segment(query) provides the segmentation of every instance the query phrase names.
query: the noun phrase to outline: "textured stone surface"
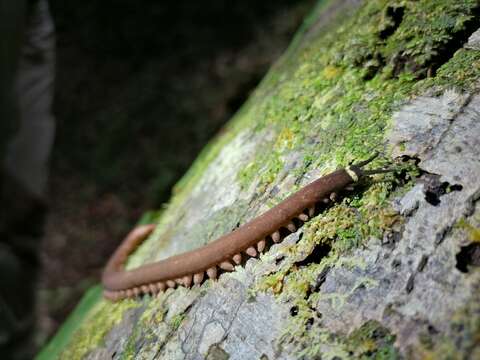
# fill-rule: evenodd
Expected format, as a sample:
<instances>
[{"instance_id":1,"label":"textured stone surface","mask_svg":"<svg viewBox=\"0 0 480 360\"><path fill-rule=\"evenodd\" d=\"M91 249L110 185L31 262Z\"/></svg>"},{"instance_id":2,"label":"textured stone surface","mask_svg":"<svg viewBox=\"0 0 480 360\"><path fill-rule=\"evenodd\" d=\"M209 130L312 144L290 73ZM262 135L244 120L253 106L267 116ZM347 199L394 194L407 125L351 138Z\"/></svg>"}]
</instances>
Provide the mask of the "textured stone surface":
<instances>
[{"instance_id":1,"label":"textured stone surface","mask_svg":"<svg viewBox=\"0 0 480 360\"><path fill-rule=\"evenodd\" d=\"M394 126L390 136L390 142L395 145L393 155L397 157L402 155L415 156L419 154L427 154L427 152L437 146L442 139L454 119L461 110L468 99L468 95L464 94L459 94L454 91L447 91L442 96L436 97L430 97L426 96L417 98L416 100L403 107L402 111L398 112L393 116Z\"/></svg>"},{"instance_id":2,"label":"textured stone surface","mask_svg":"<svg viewBox=\"0 0 480 360\"><path fill-rule=\"evenodd\" d=\"M458 308L469 301L478 287L480 277L478 273L464 274L456 268L456 257L464 238L463 232L454 226L462 218L479 210L473 206L480 195L480 96L447 92L438 97L419 97L403 107L394 117L393 129L388 137L393 146L395 155L415 156L420 159L419 167L428 173L439 175L441 181L462 185L461 191L455 191L442 195L438 205L432 205L426 201L424 184L419 183L401 198L396 199L396 209L405 216L405 224L399 231L398 237L392 242L387 239L371 241L366 249L358 250L352 254L351 258L362 258L364 262L361 267L336 267L331 270L321 288L323 295L316 306L323 315L324 325L333 330L348 332L351 327L357 327L369 319L376 319L390 328L397 336L397 346L404 348L416 341L421 332L432 332L449 333L449 320ZM403 143L408 144L404 149Z\"/></svg>"},{"instance_id":3,"label":"textured stone surface","mask_svg":"<svg viewBox=\"0 0 480 360\"><path fill-rule=\"evenodd\" d=\"M466 48L474 50L480 50L480 30L477 30L470 36L466 45L465 46Z\"/></svg>"},{"instance_id":4,"label":"textured stone surface","mask_svg":"<svg viewBox=\"0 0 480 360\"><path fill-rule=\"evenodd\" d=\"M119 350L124 349L128 340L129 336L132 332L135 324L139 319L141 314L144 309L140 308L127 310L124 314L121 322L111 329L111 330L105 339L105 345L96 349L87 355L85 359L93 360L114 359L118 358L117 354Z\"/></svg>"}]
</instances>

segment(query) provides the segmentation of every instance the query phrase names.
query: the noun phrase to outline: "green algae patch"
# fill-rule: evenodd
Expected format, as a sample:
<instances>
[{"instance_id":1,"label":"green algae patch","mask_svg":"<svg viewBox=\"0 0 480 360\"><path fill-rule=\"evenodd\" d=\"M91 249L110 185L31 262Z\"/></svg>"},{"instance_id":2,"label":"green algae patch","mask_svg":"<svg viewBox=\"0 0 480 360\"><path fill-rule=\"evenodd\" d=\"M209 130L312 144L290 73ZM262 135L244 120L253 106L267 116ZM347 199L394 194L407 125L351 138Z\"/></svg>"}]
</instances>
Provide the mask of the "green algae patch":
<instances>
[{"instance_id":1,"label":"green algae patch","mask_svg":"<svg viewBox=\"0 0 480 360\"><path fill-rule=\"evenodd\" d=\"M36 357L36 360L49 360L58 358L60 353L72 340L72 338L79 327L86 319L88 319L95 306L101 301L102 293L102 287L98 285L88 290L81 300L73 312L57 332L53 339L50 341Z\"/></svg>"},{"instance_id":2,"label":"green algae patch","mask_svg":"<svg viewBox=\"0 0 480 360\"><path fill-rule=\"evenodd\" d=\"M317 217L306 227L305 234L305 238L318 244L327 243L332 246L334 251L341 253L364 244L372 236L378 238L382 236L384 231L390 229L395 222L400 221L399 215L385 203L385 199L388 195L388 188L390 184L384 183L374 185L364 194L359 194L350 198L346 198L342 203L329 209L324 213Z\"/></svg>"},{"instance_id":3,"label":"green algae patch","mask_svg":"<svg viewBox=\"0 0 480 360\"><path fill-rule=\"evenodd\" d=\"M174 331L179 328L181 324L184 320L186 316L185 312L174 316L170 321L170 325L173 331Z\"/></svg>"},{"instance_id":4,"label":"green algae patch","mask_svg":"<svg viewBox=\"0 0 480 360\"><path fill-rule=\"evenodd\" d=\"M480 51L468 49L460 49L453 55L452 59L439 68L435 77L427 79L419 85L419 89L427 89L434 85L442 87L449 87L457 89L460 91L473 91L478 83L480 75Z\"/></svg>"},{"instance_id":5,"label":"green algae patch","mask_svg":"<svg viewBox=\"0 0 480 360\"><path fill-rule=\"evenodd\" d=\"M98 299L82 320L80 326L72 333L72 339L66 349L60 353L60 358L69 359L80 359L90 351L93 350L102 344L105 336L114 326L121 322L125 312L129 309L139 307L141 304L133 300L126 300L116 303L112 303L103 299Z\"/></svg>"},{"instance_id":6,"label":"green algae patch","mask_svg":"<svg viewBox=\"0 0 480 360\"><path fill-rule=\"evenodd\" d=\"M317 262L313 261L303 261L300 267L283 269L278 273L270 274L258 280L256 284L256 289L261 292L271 288L276 295L282 290L288 293L294 293L307 295L308 286L304 284L312 283L317 274L326 267L341 261L341 256L346 252L365 244L372 237L378 238L398 224L402 222L401 216L393 210L388 200L392 194L398 194L393 180L374 182L360 192L348 194L338 203L326 208L304 225L303 236L301 241L285 250L286 255L295 256L301 254L312 254L316 248L324 247L324 257Z\"/></svg>"},{"instance_id":7,"label":"green algae patch","mask_svg":"<svg viewBox=\"0 0 480 360\"><path fill-rule=\"evenodd\" d=\"M182 291L182 288L174 290L168 290L153 297L149 296L147 298L145 307L128 338L124 348L119 358L126 360L144 356L150 353L158 353L176 333L176 332L187 316L187 312L191 305L191 303L184 304L184 307L176 308L173 316L168 312L172 310L168 305L171 297L179 298L188 293L188 289L183 289L184 294L178 294L178 291Z\"/></svg>"},{"instance_id":8,"label":"green algae patch","mask_svg":"<svg viewBox=\"0 0 480 360\"><path fill-rule=\"evenodd\" d=\"M138 304L131 300L124 301L112 304L102 298L102 286L96 286L88 290L74 311L60 329L55 336L41 352L37 355L36 360L50 360L59 358L70 359L80 359L91 350L101 344L104 337L110 330L115 325L120 322L125 311L138 306Z\"/></svg>"},{"instance_id":9,"label":"green algae patch","mask_svg":"<svg viewBox=\"0 0 480 360\"><path fill-rule=\"evenodd\" d=\"M139 322L143 326L148 327L148 325L158 325L164 321L167 310L163 305L163 302L161 302L162 306L159 306L158 302L153 300L157 297L155 296L146 295L149 297L149 303L145 309L140 317Z\"/></svg>"},{"instance_id":10,"label":"green algae patch","mask_svg":"<svg viewBox=\"0 0 480 360\"><path fill-rule=\"evenodd\" d=\"M301 327L303 331L299 332L298 328L291 327L287 330L294 332L289 334L285 333L282 340L282 347L289 346L293 346L298 348L297 354L299 358L311 359L315 358L330 359L358 359L395 360L403 358L394 344L396 337L378 322L372 320L365 323L360 327L354 330L349 334L331 333L322 328L314 324L319 321L318 317L307 317L307 320L301 322ZM301 319L306 317L299 312L295 313ZM300 343L295 339L302 339L305 340ZM305 347L304 344L310 344Z\"/></svg>"},{"instance_id":11,"label":"green algae patch","mask_svg":"<svg viewBox=\"0 0 480 360\"><path fill-rule=\"evenodd\" d=\"M396 360L401 358L397 350L394 346L395 338L388 330L379 323L375 321L369 321L353 332L346 338L346 347L350 356L356 359Z\"/></svg>"},{"instance_id":12,"label":"green algae patch","mask_svg":"<svg viewBox=\"0 0 480 360\"><path fill-rule=\"evenodd\" d=\"M456 227L461 229L465 231L468 240L472 243L480 243L480 228L473 225L468 221L465 219L460 219L456 225Z\"/></svg>"}]
</instances>

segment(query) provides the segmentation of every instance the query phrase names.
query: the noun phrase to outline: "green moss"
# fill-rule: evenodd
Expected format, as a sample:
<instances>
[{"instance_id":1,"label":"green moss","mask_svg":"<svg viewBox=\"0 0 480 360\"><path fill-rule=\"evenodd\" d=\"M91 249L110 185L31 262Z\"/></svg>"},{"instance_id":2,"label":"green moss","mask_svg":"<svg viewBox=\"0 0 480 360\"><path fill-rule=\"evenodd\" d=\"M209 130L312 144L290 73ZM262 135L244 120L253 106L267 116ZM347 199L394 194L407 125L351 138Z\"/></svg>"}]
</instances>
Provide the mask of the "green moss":
<instances>
[{"instance_id":1,"label":"green moss","mask_svg":"<svg viewBox=\"0 0 480 360\"><path fill-rule=\"evenodd\" d=\"M254 175L261 174L260 189L275 181L275 177L282 169L282 159L294 150L305 154L304 170L296 170L301 173L313 168L325 168L329 170L354 159L363 157L382 144L384 130L397 102L407 98L415 93L419 75L428 70L449 42L464 31L471 20L478 5L476 1L465 1L460 4L448 1L437 2L425 1L378 1L368 1L354 16L336 22L341 24L336 29L313 41L288 63L289 68L275 68L275 72L284 71L280 77L270 75L251 102L251 115L240 120L253 123L257 130L268 127L269 131L275 130L277 135L273 140L264 144L257 158L249 166L247 171L241 169L239 176L244 187L259 179ZM463 51L465 59L455 57L440 69L438 78L428 80L429 85L445 83L453 77L472 81L479 76L476 66L476 55ZM365 79L365 63L377 59L379 65L369 81ZM385 39L382 31L393 24L391 35ZM399 12L403 13L402 19L392 19ZM400 53L404 64L397 64ZM466 65L473 60L474 67Z\"/></svg>"},{"instance_id":2,"label":"green moss","mask_svg":"<svg viewBox=\"0 0 480 360\"><path fill-rule=\"evenodd\" d=\"M333 250L341 253L363 244L369 237L373 236L379 238L385 230L390 229L395 222L400 220L399 216L389 207L386 201L390 190L391 184L384 182L371 186L367 191L362 194L357 194L352 197L346 198L339 204L329 209L320 216L314 219L306 228L305 233L305 237L316 244L328 244L332 246Z\"/></svg>"},{"instance_id":3,"label":"green moss","mask_svg":"<svg viewBox=\"0 0 480 360\"><path fill-rule=\"evenodd\" d=\"M127 300L116 303L112 303L103 299L102 294L103 290L101 286L94 286L84 296L74 311L60 329L52 340L42 350L36 357L37 360L65 359L81 359L89 352L102 345L106 334L116 325L121 321L126 310L140 306L141 304L132 300Z\"/></svg>"},{"instance_id":4,"label":"green moss","mask_svg":"<svg viewBox=\"0 0 480 360\"><path fill-rule=\"evenodd\" d=\"M185 312L174 316L170 321L170 325L174 331L179 328L181 324L184 320L186 316Z\"/></svg>"},{"instance_id":5,"label":"green moss","mask_svg":"<svg viewBox=\"0 0 480 360\"><path fill-rule=\"evenodd\" d=\"M83 322L91 316L92 309L101 301L102 292L102 288L98 285L88 290L66 322L63 324L54 337L42 350L36 357L36 360L48 360L57 358L64 347L69 344L76 331Z\"/></svg>"},{"instance_id":6,"label":"green moss","mask_svg":"<svg viewBox=\"0 0 480 360\"><path fill-rule=\"evenodd\" d=\"M167 309L163 306L159 306L159 301L154 301L150 301L140 317L139 322L143 325L141 326L147 328L150 326L155 326L164 321L165 316ZM150 297L151 300L155 298ZM163 301L161 304L163 305Z\"/></svg>"},{"instance_id":7,"label":"green moss","mask_svg":"<svg viewBox=\"0 0 480 360\"><path fill-rule=\"evenodd\" d=\"M251 162L253 163L249 163L246 167L242 169L238 172L237 179L241 187L244 188L252 183L254 179L258 176L259 167L258 166L258 162Z\"/></svg>"},{"instance_id":8,"label":"green moss","mask_svg":"<svg viewBox=\"0 0 480 360\"><path fill-rule=\"evenodd\" d=\"M401 27L392 36L386 44L384 52L389 66L397 66L395 59L401 59L408 70L418 73L423 73L430 67L436 65L445 52L448 53L460 40L456 42L455 36L462 33L473 19L479 4L476 0L470 0L455 2L444 0L442 1L421 1L417 2L405 1L401 3L405 8L405 15Z\"/></svg>"},{"instance_id":9,"label":"green moss","mask_svg":"<svg viewBox=\"0 0 480 360\"><path fill-rule=\"evenodd\" d=\"M304 225L304 237L299 243L286 249L285 253L295 256L312 252L316 246L326 246L331 249L328 254L320 264L313 263L305 265L301 268L284 268L281 272L272 274L259 279L256 284L256 290L263 291L270 289L275 293L296 294L300 297L308 297L307 293L310 286L314 281L318 273L326 267L339 262L343 253L365 243L370 237L381 237L384 231L391 229L394 224L401 222L401 217L391 208L387 199L394 189L391 182L383 181L371 185L365 191L343 199L342 201L327 209L321 214Z\"/></svg>"},{"instance_id":10,"label":"green moss","mask_svg":"<svg viewBox=\"0 0 480 360\"><path fill-rule=\"evenodd\" d=\"M476 84L478 84L478 79L480 76L480 51L474 50L460 49L454 54L453 58L438 69L436 77L427 79L424 83L421 84L421 88L427 88L433 85L445 87L454 87L460 90L473 90Z\"/></svg>"},{"instance_id":11,"label":"green moss","mask_svg":"<svg viewBox=\"0 0 480 360\"><path fill-rule=\"evenodd\" d=\"M152 210L145 212L137 223L137 225L141 225L154 223L158 221L158 219L162 216L164 209L160 209L158 210Z\"/></svg>"},{"instance_id":12,"label":"green moss","mask_svg":"<svg viewBox=\"0 0 480 360\"><path fill-rule=\"evenodd\" d=\"M257 285L257 290L261 291L265 291L270 290L275 294L277 294L281 292L283 288L283 282L285 277L285 273L283 272L278 272L264 277L261 282L260 281Z\"/></svg>"},{"instance_id":13,"label":"green moss","mask_svg":"<svg viewBox=\"0 0 480 360\"><path fill-rule=\"evenodd\" d=\"M155 352L164 345L180 326L187 314L183 311L175 315L169 321L166 315L168 311L166 301L171 294L168 290L166 293L160 293L156 298L146 297L146 306L137 322L135 324L132 332L128 337L125 347L121 355L121 359L132 359L138 357L139 345L141 343L142 352L149 353L151 350Z\"/></svg>"},{"instance_id":14,"label":"green moss","mask_svg":"<svg viewBox=\"0 0 480 360\"><path fill-rule=\"evenodd\" d=\"M433 2L429 1L397 1L376 0L365 3L354 16L338 19L336 29L321 36L302 49L277 81L270 80L267 90L259 91L251 106L257 116L244 121L254 121L256 129L268 128L277 134L270 143L262 145L267 151L262 151L247 168L239 173L242 184L247 187L250 181L258 181L260 175L260 189L267 187L283 169L281 160L293 151L304 154L303 161L295 171L300 175L316 168L326 173L338 167L367 156L375 149L381 148L386 127L397 104L420 91L422 84L440 85L446 82L445 77L459 77L467 69L466 62L476 56L459 52L439 69L438 77L419 81L422 71L432 66L439 53L445 51L444 46L465 30L478 6L477 1L465 1L460 4L448 1ZM360 245L370 237L379 237L400 219L387 204L395 186L393 182L386 181L374 184L367 191L356 195L329 209L306 226L303 246L311 249L325 243L332 246L331 258L338 258L342 253ZM380 60L373 76L366 76L364 64L373 59ZM259 289L271 288L273 283L278 287L275 274L266 278L264 284L259 283ZM405 63L400 69L395 63L399 54L403 55ZM464 76L475 80L479 74L471 72ZM372 167L384 165L386 160L379 159ZM409 169L412 178L416 171Z\"/></svg>"},{"instance_id":15,"label":"green moss","mask_svg":"<svg viewBox=\"0 0 480 360\"><path fill-rule=\"evenodd\" d=\"M390 360L399 359L400 355L393 345L395 341L395 336L390 334L388 330L375 321L369 321L351 333L346 340L346 344L349 354L356 359L365 359Z\"/></svg>"},{"instance_id":16,"label":"green moss","mask_svg":"<svg viewBox=\"0 0 480 360\"><path fill-rule=\"evenodd\" d=\"M394 347L395 337L388 330L379 323L375 321L369 321L365 323L359 328L354 330L348 335L340 333L329 333L317 325L318 319L309 315L308 319L302 325L303 329L309 329L303 333L298 333L297 329L289 328L295 333L283 338L282 344L295 345L296 339L303 339L302 344L308 343L309 345L298 350L298 357L308 359L318 358L327 359L358 359L395 360L401 358L399 351ZM302 317L300 311L297 316Z\"/></svg>"},{"instance_id":17,"label":"green moss","mask_svg":"<svg viewBox=\"0 0 480 360\"><path fill-rule=\"evenodd\" d=\"M136 350L136 346L138 339L142 334L141 328L139 326L135 326L135 327L132 332L129 336L127 342L123 351L120 358L122 360L127 360L134 359L135 357Z\"/></svg>"},{"instance_id":18,"label":"green moss","mask_svg":"<svg viewBox=\"0 0 480 360\"><path fill-rule=\"evenodd\" d=\"M101 345L106 334L117 324L121 322L126 310L141 306L138 302L131 300L126 300L116 303L112 303L103 299L101 299L90 309L86 317L82 320L82 324L75 332L75 341L71 341L66 349L61 353L60 358L69 359L80 359L90 351Z\"/></svg>"},{"instance_id":19,"label":"green moss","mask_svg":"<svg viewBox=\"0 0 480 360\"><path fill-rule=\"evenodd\" d=\"M462 229L466 232L468 240L473 243L480 243L480 228L471 224L467 220L462 218L457 222L456 227Z\"/></svg>"}]
</instances>

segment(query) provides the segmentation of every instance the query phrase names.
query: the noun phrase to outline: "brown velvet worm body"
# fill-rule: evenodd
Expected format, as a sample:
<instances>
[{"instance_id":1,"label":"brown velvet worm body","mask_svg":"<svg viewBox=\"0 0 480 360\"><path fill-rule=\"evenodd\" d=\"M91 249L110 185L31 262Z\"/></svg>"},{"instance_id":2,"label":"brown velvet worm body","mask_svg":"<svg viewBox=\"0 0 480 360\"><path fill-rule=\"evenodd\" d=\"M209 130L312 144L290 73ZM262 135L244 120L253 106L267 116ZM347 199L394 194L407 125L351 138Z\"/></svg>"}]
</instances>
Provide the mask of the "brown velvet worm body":
<instances>
[{"instance_id":1,"label":"brown velvet worm body","mask_svg":"<svg viewBox=\"0 0 480 360\"><path fill-rule=\"evenodd\" d=\"M302 188L271 209L229 233L200 248L170 257L166 259L130 270L124 270L124 266L128 257L156 227L152 224L139 226L133 229L127 236L111 257L106 266L102 278L105 297L113 301L148 294L155 294L168 288L180 285L187 287L200 284L207 278L216 279L220 271L233 271L235 266L241 264L245 257L255 257L259 253L263 252L268 242L278 243L282 238L280 229L284 228L290 232L295 232L297 227L294 222L305 222L315 214L315 204L335 201L341 191L350 188L363 177L391 170L363 170L362 167L374 159L377 154L369 159L357 164L333 172L316 180Z\"/></svg>"}]
</instances>

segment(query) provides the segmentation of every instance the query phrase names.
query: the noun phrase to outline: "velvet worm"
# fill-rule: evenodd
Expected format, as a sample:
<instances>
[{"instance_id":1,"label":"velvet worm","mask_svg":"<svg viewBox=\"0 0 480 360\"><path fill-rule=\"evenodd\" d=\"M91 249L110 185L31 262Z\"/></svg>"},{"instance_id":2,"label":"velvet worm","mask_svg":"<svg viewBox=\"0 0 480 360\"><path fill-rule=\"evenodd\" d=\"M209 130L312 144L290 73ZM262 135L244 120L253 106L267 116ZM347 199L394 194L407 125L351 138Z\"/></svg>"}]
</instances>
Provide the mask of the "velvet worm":
<instances>
[{"instance_id":1,"label":"velvet worm","mask_svg":"<svg viewBox=\"0 0 480 360\"><path fill-rule=\"evenodd\" d=\"M124 270L125 263L129 255L142 243L155 228L154 224L138 226L130 232L108 261L102 276L105 297L113 301L117 301L130 297L135 297L144 294L155 294L170 287L175 287L179 285L187 287L200 284L208 278L215 279L223 271L233 271L235 266L241 264L247 257L254 257L265 250L268 242L276 243L280 241L282 232L293 232L297 230L296 224L306 222L314 215L316 204L335 201L340 191L349 189L362 178L373 174L385 172L391 170L363 170L362 167L372 161L379 154L375 154L370 158L357 164L335 171L316 180L302 188L271 209L229 233L200 248L170 257L166 259L130 270Z\"/></svg>"}]
</instances>

